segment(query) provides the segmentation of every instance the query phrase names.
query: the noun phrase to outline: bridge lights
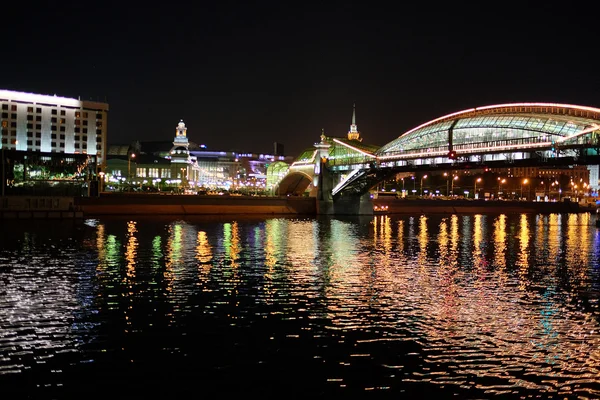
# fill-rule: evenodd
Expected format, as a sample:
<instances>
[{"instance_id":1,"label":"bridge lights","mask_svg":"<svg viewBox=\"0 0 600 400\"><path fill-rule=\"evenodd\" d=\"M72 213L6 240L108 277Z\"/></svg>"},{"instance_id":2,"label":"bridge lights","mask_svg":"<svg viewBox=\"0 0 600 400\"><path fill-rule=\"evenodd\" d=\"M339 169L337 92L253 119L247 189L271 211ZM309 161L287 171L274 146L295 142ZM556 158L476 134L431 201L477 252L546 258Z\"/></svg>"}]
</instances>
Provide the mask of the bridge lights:
<instances>
[{"instance_id":1,"label":"bridge lights","mask_svg":"<svg viewBox=\"0 0 600 400\"><path fill-rule=\"evenodd\" d=\"M456 151L452 150L448 152L448 158L452 160L454 160L457 158L457 154Z\"/></svg>"}]
</instances>

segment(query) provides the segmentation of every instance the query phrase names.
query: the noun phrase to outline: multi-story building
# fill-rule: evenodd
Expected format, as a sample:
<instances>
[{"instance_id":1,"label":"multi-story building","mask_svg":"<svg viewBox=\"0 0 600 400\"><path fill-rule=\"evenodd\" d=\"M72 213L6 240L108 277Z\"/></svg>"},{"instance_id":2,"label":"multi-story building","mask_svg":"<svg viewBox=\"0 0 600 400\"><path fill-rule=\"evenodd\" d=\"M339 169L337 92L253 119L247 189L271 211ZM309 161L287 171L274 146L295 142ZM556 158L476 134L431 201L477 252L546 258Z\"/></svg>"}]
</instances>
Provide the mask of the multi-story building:
<instances>
[{"instance_id":1,"label":"multi-story building","mask_svg":"<svg viewBox=\"0 0 600 400\"><path fill-rule=\"evenodd\" d=\"M0 90L1 134L0 149L53 153L78 154L94 155L98 166L104 165L106 158L107 128L107 116L109 108L107 103L95 102L63 97L5 90Z\"/></svg>"},{"instance_id":2,"label":"multi-story building","mask_svg":"<svg viewBox=\"0 0 600 400\"><path fill-rule=\"evenodd\" d=\"M90 195L97 192L98 182L98 175L104 171L106 156L108 104L104 103L54 96L5 90L0 90L0 151L2 155L0 165L0 183L1 195L34 194Z\"/></svg>"}]
</instances>

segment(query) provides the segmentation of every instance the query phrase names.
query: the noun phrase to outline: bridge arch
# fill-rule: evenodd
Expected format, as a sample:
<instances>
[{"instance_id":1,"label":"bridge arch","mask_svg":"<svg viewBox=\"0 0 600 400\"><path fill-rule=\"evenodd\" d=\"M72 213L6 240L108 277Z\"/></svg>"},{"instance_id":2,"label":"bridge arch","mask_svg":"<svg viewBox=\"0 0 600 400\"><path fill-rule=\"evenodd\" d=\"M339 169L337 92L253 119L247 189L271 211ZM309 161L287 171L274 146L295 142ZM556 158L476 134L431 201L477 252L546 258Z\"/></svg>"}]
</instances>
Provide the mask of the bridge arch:
<instances>
[{"instance_id":1,"label":"bridge arch","mask_svg":"<svg viewBox=\"0 0 600 400\"><path fill-rule=\"evenodd\" d=\"M274 194L278 196L292 195L301 196L307 191L312 192L312 186L314 174L309 167L306 171L300 170L289 171L279 182L274 188Z\"/></svg>"}]
</instances>

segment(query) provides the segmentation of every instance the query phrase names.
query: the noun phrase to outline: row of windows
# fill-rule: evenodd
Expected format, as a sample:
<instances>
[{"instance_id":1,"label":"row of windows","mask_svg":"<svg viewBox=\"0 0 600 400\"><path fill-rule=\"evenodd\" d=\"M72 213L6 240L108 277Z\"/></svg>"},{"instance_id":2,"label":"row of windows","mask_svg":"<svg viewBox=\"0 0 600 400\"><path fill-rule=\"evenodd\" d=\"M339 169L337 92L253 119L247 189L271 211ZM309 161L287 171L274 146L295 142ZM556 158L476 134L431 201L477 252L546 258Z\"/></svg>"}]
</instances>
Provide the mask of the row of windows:
<instances>
[{"instance_id":1,"label":"row of windows","mask_svg":"<svg viewBox=\"0 0 600 400\"><path fill-rule=\"evenodd\" d=\"M1 136L16 136L16 130L0 129ZM35 133L33 130L28 130L26 133L27 137L33 137L34 132L37 137L41 137L40 127L36 127ZM87 130L84 129L82 139L84 141L88 141ZM96 142L102 142L102 136L98 134L96 137ZM76 134L73 139L77 141L80 140L80 135ZM57 139L57 134L52 132L51 137L53 139ZM65 134L60 134L61 139L65 139ZM65 132L62 128L60 132ZM31 126L27 128L32 129ZM55 132L55 129L51 130ZM77 130L75 133L79 133Z\"/></svg>"},{"instance_id":2,"label":"row of windows","mask_svg":"<svg viewBox=\"0 0 600 400\"><path fill-rule=\"evenodd\" d=\"M10 144L13 145L17 145L18 141L14 138L2 137L1 143L4 145ZM93 146L82 146L82 144L78 142L74 142L74 148L77 149L83 148L84 149L93 149ZM66 143L62 142L57 143L53 141L50 146L54 148L59 147L64 149ZM34 142L33 139L27 139L27 146L30 147L34 146ZM35 140L35 146L40 147L41 145L41 140ZM102 147L101 145L96 145L96 150L101 152Z\"/></svg>"},{"instance_id":3,"label":"row of windows","mask_svg":"<svg viewBox=\"0 0 600 400\"><path fill-rule=\"evenodd\" d=\"M58 119L55 117L51 117L51 123L54 124L58 123L59 124L65 124L67 119L62 118ZM10 119L8 113L4 112L1 115L3 119L8 119L17 120L17 114L10 114ZM76 126L80 125L87 126L88 124L88 120L82 120L76 119L74 122ZM34 116L32 115L27 115L27 121L34 121ZM35 116L35 121L39 122L43 121L40 115ZM102 121L97 121L96 126L100 128L103 126ZM12 121L11 123L16 123L16 121Z\"/></svg>"},{"instance_id":4,"label":"row of windows","mask_svg":"<svg viewBox=\"0 0 600 400\"><path fill-rule=\"evenodd\" d=\"M79 133L88 134L88 128L81 128L76 126L74 129L74 133L78 134ZM8 121L4 120L0 125L2 129L6 129L9 125ZM33 130L34 126L32 123L28 123L25 127L29 130ZM50 129L52 132L57 131L57 127L51 124ZM60 126L59 128L60 132L66 132L66 126ZM101 136L102 134L102 129L96 129L96 135ZM16 128L16 122L12 121L14 122L10 122L10 128ZM41 130L41 124L36 124L35 126L35 130Z\"/></svg>"},{"instance_id":5,"label":"row of windows","mask_svg":"<svg viewBox=\"0 0 600 400\"><path fill-rule=\"evenodd\" d=\"M83 115L83 118L88 118L89 114L87 112L75 111L75 118L81 118ZM27 113L34 113L34 106L27 106ZM10 111L17 111L17 105L13 103L10 107ZM2 110L9 110L9 104L3 103L2 106ZM57 109L51 109L51 115L55 115L59 114ZM103 114L101 113L96 113L96 119L103 119ZM37 113L42 113L42 108L36 106L35 111ZM60 110L60 115L65 116L67 111L64 110Z\"/></svg>"},{"instance_id":6,"label":"row of windows","mask_svg":"<svg viewBox=\"0 0 600 400\"><path fill-rule=\"evenodd\" d=\"M144 178L171 178L171 170L164 168L161 169L157 168L147 168L138 167L135 172L137 177ZM120 171L113 171L113 175L117 174L114 172L118 172L118 176L122 175Z\"/></svg>"}]
</instances>

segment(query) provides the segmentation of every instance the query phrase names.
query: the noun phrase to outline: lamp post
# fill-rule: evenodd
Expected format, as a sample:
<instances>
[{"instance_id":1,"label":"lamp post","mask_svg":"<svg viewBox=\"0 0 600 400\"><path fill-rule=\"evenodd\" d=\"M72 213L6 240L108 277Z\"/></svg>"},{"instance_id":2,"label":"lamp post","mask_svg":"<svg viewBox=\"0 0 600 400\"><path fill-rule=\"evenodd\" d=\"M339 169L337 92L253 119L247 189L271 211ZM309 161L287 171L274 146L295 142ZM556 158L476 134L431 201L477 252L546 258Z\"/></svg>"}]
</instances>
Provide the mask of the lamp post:
<instances>
[{"instance_id":1,"label":"lamp post","mask_svg":"<svg viewBox=\"0 0 600 400\"><path fill-rule=\"evenodd\" d=\"M506 179L504 179L498 178L499 182L498 194L498 198L500 198L500 196L502 193L502 184L506 182Z\"/></svg>"},{"instance_id":2,"label":"lamp post","mask_svg":"<svg viewBox=\"0 0 600 400\"><path fill-rule=\"evenodd\" d=\"M105 172L101 171L99 174L100 179L99 184L99 194L104 191L103 190L104 186Z\"/></svg>"},{"instance_id":3,"label":"lamp post","mask_svg":"<svg viewBox=\"0 0 600 400\"><path fill-rule=\"evenodd\" d=\"M131 180L131 159L136 157L135 153L131 153L128 159L128 180Z\"/></svg>"},{"instance_id":4,"label":"lamp post","mask_svg":"<svg viewBox=\"0 0 600 400\"><path fill-rule=\"evenodd\" d=\"M477 190L477 183L481 182L482 178L478 178L475 180L474 189L474 198L478 199L479 198Z\"/></svg>"},{"instance_id":5,"label":"lamp post","mask_svg":"<svg viewBox=\"0 0 600 400\"><path fill-rule=\"evenodd\" d=\"M528 183L528 179L524 179L522 182L520 189L520 196L522 199L523 195L523 185L526 185Z\"/></svg>"},{"instance_id":6,"label":"lamp post","mask_svg":"<svg viewBox=\"0 0 600 400\"><path fill-rule=\"evenodd\" d=\"M421 197L423 194L423 180L427 178L427 175L425 175L421 177L420 183L420 187Z\"/></svg>"},{"instance_id":7,"label":"lamp post","mask_svg":"<svg viewBox=\"0 0 600 400\"><path fill-rule=\"evenodd\" d=\"M456 179L457 181L459 177L456 175L457 176L453 176L452 180L451 189L451 195L453 198L454 193L453 192L454 182Z\"/></svg>"},{"instance_id":8,"label":"lamp post","mask_svg":"<svg viewBox=\"0 0 600 400\"><path fill-rule=\"evenodd\" d=\"M446 177L447 186L446 184L447 187L446 194L447 198L449 195L449 184L448 175L445 171L443 175Z\"/></svg>"}]
</instances>

